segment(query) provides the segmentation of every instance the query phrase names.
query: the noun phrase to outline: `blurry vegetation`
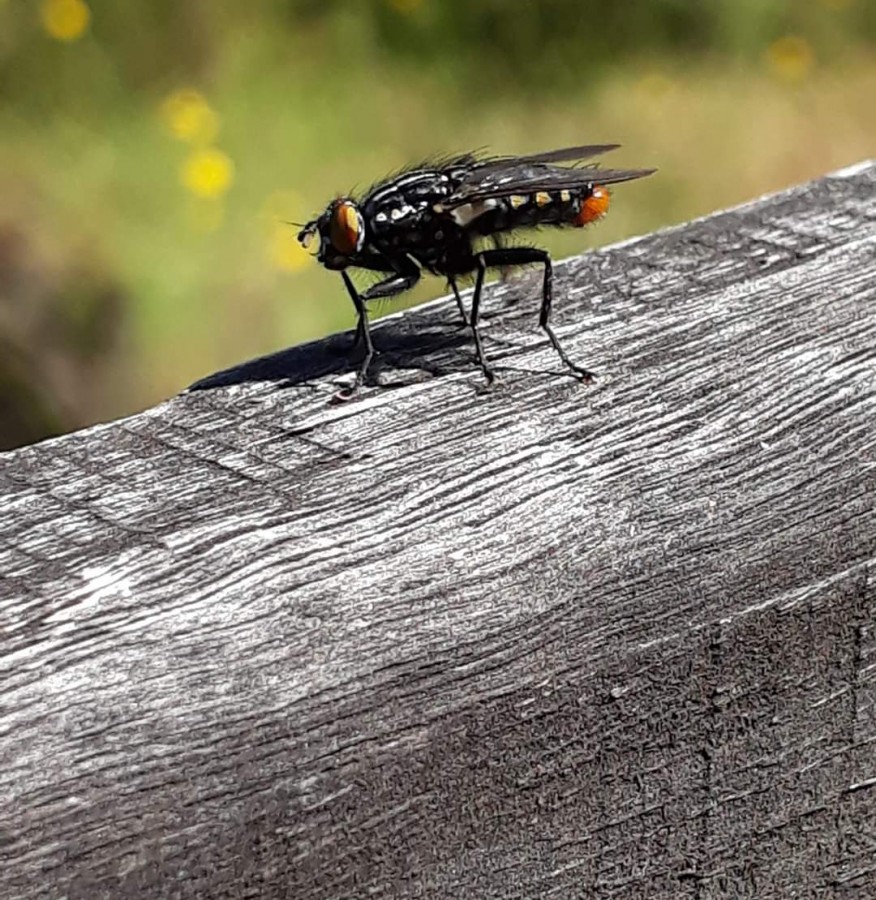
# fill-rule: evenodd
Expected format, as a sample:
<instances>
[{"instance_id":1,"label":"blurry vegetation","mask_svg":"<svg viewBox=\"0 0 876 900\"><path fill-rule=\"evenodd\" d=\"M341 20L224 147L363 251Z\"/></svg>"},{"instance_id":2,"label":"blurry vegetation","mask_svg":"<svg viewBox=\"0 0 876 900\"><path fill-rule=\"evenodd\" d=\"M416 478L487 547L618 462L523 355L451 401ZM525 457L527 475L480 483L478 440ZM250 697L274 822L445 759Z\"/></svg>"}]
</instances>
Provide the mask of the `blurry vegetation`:
<instances>
[{"instance_id":1,"label":"blurry vegetation","mask_svg":"<svg viewBox=\"0 0 876 900\"><path fill-rule=\"evenodd\" d=\"M351 325L354 316L337 277L319 269L294 241L295 227L338 192L365 185L389 171L429 154L483 147L508 154L588 141L619 141L625 145L611 163L659 166L659 176L619 189L610 218L591 233L544 234L545 243L560 255L685 219L874 155L876 148L876 4L869 0L515 0L129 0L0 0L0 448L140 409L222 366ZM434 279L417 290L413 302L444 292Z\"/></svg>"}]
</instances>

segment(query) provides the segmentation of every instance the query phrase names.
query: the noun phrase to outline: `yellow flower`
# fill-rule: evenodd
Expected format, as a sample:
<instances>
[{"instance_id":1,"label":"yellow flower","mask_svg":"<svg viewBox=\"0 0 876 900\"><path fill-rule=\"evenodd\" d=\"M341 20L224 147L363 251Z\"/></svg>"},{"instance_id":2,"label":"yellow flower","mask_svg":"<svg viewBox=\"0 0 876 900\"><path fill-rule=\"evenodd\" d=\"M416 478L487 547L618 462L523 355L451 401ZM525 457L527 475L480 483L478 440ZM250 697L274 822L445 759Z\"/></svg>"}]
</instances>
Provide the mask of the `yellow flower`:
<instances>
[{"instance_id":1,"label":"yellow flower","mask_svg":"<svg viewBox=\"0 0 876 900\"><path fill-rule=\"evenodd\" d=\"M775 75L787 81L798 81L803 79L810 71L814 63L814 54L811 46L805 38L793 35L787 35L776 40L768 47L765 54L767 63Z\"/></svg>"},{"instance_id":2,"label":"yellow flower","mask_svg":"<svg viewBox=\"0 0 876 900\"><path fill-rule=\"evenodd\" d=\"M90 19L90 9L83 0L43 0L40 9L41 20L44 28L50 36L60 41L69 42L77 40L86 32Z\"/></svg>"},{"instance_id":3,"label":"yellow flower","mask_svg":"<svg viewBox=\"0 0 876 900\"><path fill-rule=\"evenodd\" d=\"M221 197L230 187L234 177L234 166L232 160L223 152L215 148L203 148L192 152L184 162L180 174L181 184L195 196L207 199Z\"/></svg>"},{"instance_id":4,"label":"yellow flower","mask_svg":"<svg viewBox=\"0 0 876 900\"><path fill-rule=\"evenodd\" d=\"M219 126L219 117L201 93L191 88L183 88L171 92L161 104L159 114L166 127L175 138L188 142L205 144L211 142L216 136Z\"/></svg>"}]
</instances>

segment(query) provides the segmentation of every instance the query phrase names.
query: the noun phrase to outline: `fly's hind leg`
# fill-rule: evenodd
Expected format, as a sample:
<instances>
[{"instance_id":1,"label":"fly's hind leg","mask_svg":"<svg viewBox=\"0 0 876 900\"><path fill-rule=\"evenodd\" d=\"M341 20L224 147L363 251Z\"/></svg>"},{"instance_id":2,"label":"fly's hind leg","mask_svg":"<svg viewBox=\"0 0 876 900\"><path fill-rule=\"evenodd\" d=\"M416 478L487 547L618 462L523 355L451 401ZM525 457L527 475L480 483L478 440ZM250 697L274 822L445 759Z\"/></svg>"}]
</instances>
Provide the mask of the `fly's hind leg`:
<instances>
[{"instance_id":1,"label":"fly's hind leg","mask_svg":"<svg viewBox=\"0 0 876 900\"><path fill-rule=\"evenodd\" d=\"M489 250L476 255L475 259L477 270L475 285L473 293L470 323L474 339L477 359L487 381L487 385L491 386L495 378L494 372L488 363L484 354L480 332L478 326L481 297L484 279L489 262L484 258L488 256Z\"/></svg>"},{"instance_id":2,"label":"fly's hind leg","mask_svg":"<svg viewBox=\"0 0 876 900\"><path fill-rule=\"evenodd\" d=\"M472 311L472 322L476 335L476 347L478 347L478 360L487 373L479 346L480 339L476 329L475 303L479 304L480 296L480 289L485 268L541 263L544 267L544 276L542 302L539 319L539 324L546 333L553 347L566 367L583 382L592 382L595 376L589 371L577 365L571 361L562 346L550 323L553 295L552 263L548 252L538 248L515 247L484 251L477 255L478 277Z\"/></svg>"}]
</instances>

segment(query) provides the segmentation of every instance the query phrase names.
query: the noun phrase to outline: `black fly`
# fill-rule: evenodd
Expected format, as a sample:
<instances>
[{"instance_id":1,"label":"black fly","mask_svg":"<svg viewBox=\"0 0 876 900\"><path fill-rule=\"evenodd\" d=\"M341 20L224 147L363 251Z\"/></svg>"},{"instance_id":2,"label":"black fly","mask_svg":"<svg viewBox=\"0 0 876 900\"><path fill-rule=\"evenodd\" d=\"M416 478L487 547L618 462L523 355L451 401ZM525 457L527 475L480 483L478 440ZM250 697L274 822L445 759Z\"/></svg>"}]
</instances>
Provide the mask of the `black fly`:
<instances>
[{"instance_id":1,"label":"black fly","mask_svg":"<svg viewBox=\"0 0 876 900\"><path fill-rule=\"evenodd\" d=\"M482 288L487 268L537 263L544 267L540 324L564 364L581 380L590 381L593 374L571 362L550 325L553 283L551 258L546 250L530 247L503 247L499 235L520 228L548 225L581 227L600 218L610 206L607 185L651 175L653 169L623 170L601 169L597 165L561 166L556 163L579 161L615 148L619 145L576 146L528 156L485 158L467 155L408 170L373 187L361 198L342 197L332 201L319 217L305 224L297 238L305 248L318 233L320 241L318 259L328 270L339 270L359 316L355 344L364 339L366 353L348 397L354 396L366 377L374 352L366 306L368 300L393 296L415 286L423 270L446 277L454 292L462 317L466 320L456 278L474 273L475 280L470 319L478 362L490 384L495 376L484 354L478 326ZM360 295L346 270L352 266L383 273L387 276ZM478 249L475 242L491 235L496 242L494 249Z\"/></svg>"}]
</instances>

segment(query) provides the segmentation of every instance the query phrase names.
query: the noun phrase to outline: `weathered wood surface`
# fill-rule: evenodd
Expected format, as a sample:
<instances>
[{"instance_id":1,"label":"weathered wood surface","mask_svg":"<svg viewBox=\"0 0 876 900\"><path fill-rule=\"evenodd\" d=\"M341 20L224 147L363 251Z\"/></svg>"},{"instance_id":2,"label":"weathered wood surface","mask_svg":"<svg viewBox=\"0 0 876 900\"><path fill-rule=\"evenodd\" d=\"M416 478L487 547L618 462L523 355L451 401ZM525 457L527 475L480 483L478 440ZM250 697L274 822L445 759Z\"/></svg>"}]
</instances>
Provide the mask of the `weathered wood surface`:
<instances>
[{"instance_id":1,"label":"weathered wood surface","mask_svg":"<svg viewBox=\"0 0 876 900\"><path fill-rule=\"evenodd\" d=\"M244 365L141 415L0 456L0 649L0 893L4 897L171 897L422 898L875 896L876 890L876 645L876 167L872 163L683 227L574 259L558 267L556 320L573 356L602 375L594 387L566 379L536 325L536 273L490 290L484 335L505 385L483 394L468 334L456 327L452 302L436 303L377 327L385 384L355 404L326 405L349 365L342 356L349 334Z\"/></svg>"}]
</instances>

